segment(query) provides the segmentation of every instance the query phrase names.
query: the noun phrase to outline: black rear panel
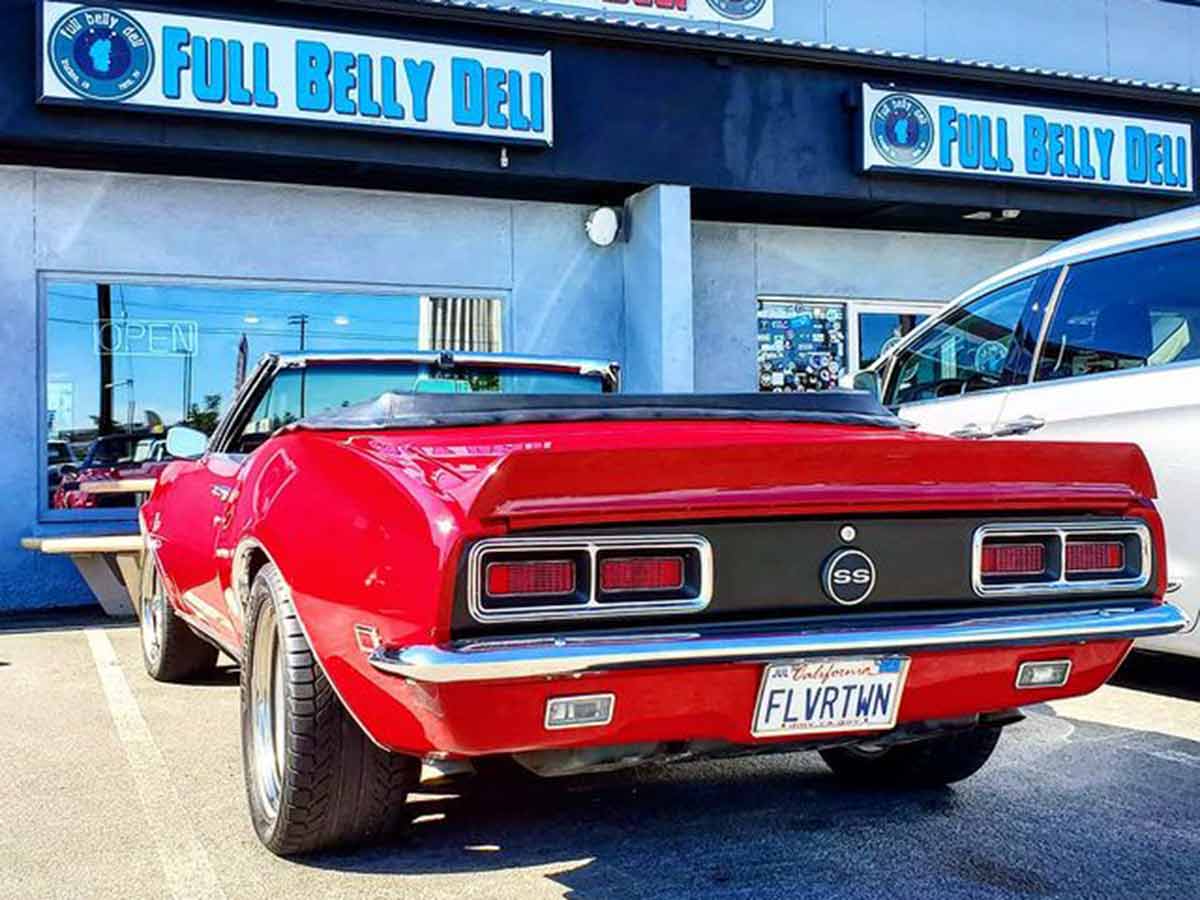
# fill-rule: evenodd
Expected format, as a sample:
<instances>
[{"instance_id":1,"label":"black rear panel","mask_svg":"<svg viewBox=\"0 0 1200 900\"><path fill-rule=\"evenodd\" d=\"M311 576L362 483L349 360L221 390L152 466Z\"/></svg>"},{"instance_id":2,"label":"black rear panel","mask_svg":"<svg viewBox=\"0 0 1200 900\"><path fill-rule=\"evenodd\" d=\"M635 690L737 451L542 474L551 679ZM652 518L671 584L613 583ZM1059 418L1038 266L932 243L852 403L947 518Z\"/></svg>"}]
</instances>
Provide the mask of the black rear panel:
<instances>
[{"instance_id":1,"label":"black rear panel","mask_svg":"<svg viewBox=\"0 0 1200 900\"><path fill-rule=\"evenodd\" d=\"M1087 520L1078 516L994 516L908 516L828 520L780 520L561 529L521 533L522 537L629 534L648 535L693 534L706 538L711 544L714 564L712 601L704 612L654 617L627 615L612 618L480 624L468 614L465 553L461 565L452 624L454 638L507 634L559 633L608 627L786 618L793 616L849 616L909 610L946 610L1020 604L1023 598L979 597L971 584L971 549L974 530L987 523ZM824 564L835 552L851 547L866 553L875 564L876 584L866 600L854 606L839 605L827 595L821 583ZM848 543L840 534L848 524L856 533Z\"/></svg>"}]
</instances>

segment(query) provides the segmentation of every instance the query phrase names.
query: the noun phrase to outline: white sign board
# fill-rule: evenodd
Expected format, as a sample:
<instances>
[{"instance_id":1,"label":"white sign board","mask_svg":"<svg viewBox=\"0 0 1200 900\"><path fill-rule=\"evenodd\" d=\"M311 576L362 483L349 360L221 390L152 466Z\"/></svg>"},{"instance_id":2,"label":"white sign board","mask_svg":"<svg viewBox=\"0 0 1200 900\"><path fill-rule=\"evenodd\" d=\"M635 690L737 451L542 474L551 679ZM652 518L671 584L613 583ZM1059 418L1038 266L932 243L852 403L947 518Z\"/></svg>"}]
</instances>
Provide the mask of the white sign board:
<instances>
[{"instance_id":1,"label":"white sign board","mask_svg":"<svg viewBox=\"0 0 1200 900\"><path fill-rule=\"evenodd\" d=\"M622 17L652 17L690 23L719 23L757 29L769 30L774 28L774 0L531 0L532 7L568 7L581 8L597 13L607 13Z\"/></svg>"},{"instance_id":2,"label":"white sign board","mask_svg":"<svg viewBox=\"0 0 1200 900\"><path fill-rule=\"evenodd\" d=\"M878 88L862 85L862 141L864 170L889 169L940 175L972 176L1187 194L1194 193L1192 130L1187 122L1093 113Z\"/></svg>"},{"instance_id":3,"label":"white sign board","mask_svg":"<svg viewBox=\"0 0 1200 900\"><path fill-rule=\"evenodd\" d=\"M122 7L94 7L47 1L41 11L40 100L296 121L342 127L359 127L549 145L553 142L551 53L533 54L274 25Z\"/></svg>"}]
</instances>

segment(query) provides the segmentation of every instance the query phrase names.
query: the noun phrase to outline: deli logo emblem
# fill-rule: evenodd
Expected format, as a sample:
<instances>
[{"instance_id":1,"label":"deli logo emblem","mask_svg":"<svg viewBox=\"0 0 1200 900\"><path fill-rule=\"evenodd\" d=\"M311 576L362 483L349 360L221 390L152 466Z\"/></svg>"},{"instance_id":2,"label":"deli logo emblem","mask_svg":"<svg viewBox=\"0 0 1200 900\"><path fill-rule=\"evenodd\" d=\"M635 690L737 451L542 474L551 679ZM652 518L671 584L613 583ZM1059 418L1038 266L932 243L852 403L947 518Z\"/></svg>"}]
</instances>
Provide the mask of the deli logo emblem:
<instances>
[{"instance_id":1,"label":"deli logo emblem","mask_svg":"<svg viewBox=\"0 0 1200 900\"><path fill-rule=\"evenodd\" d=\"M827 596L836 603L847 606L852 606L862 603L872 592L876 583L876 568L871 558L858 549L843 549L831 555L824 564L822 572L822 586Z\"/></svg>"},{"instance_id":2,"label":"deli logo emblem","mask_svg":"<svg viewBox=\"0 0 1200 900\"><path fill-rule=\"evenodd\" d=\"M922 161L932 149L934 132L932 116L922 103L908 94L894 93L883 97L876 105L871 114L870 126L872 141L880 154L895 165L912 166Z\"/></svg>"},{"instance_id":3,"label":"deli logo emblem","mask_svg":"<svg viewBox=\"0 0 1200 900\"><path fill-rule=\"evenodd\" d=\"M765 7L767 0L708 0L709 5L718 13L728 18L736 20L751 18L756 15Z\"/></svg>"},{"instance_id":4,"label":"deli logo emblem","mask_svg":"<svg viewBox=\"0 0 1200 900\"><path fill-rule=\"evenodd\" d=\"M69 90L86 99L106 101L121 101L138 93L149 80L154 66L154 55L147 31L133 18L122 11L100 7L80 7L62 16L51 30L47 50L54 73Z\"/></svg>"}]
</instances>

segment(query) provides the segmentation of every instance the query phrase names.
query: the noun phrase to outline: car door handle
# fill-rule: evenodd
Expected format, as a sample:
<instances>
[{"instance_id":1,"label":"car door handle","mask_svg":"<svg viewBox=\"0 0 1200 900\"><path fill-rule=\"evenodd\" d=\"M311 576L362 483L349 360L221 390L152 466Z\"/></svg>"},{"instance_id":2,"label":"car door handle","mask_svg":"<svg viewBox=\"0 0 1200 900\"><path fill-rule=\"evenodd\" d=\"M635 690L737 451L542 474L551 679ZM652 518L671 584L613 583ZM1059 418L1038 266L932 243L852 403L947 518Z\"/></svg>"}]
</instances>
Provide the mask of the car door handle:
<instances>
[{"instance_id":1,"label":"car door handle","mask_svg":"<svg viewBox=\"0 0 1200 900\"><path fill-rule=\"evenodd\" d=\"M983 429L977 423L970 423L957 430L950 432L950 436L962 439L985 439L992 435Z\"/></svg>"},{"instance_id":2,"label":"car door handle","mask_svg":"<svg viewBox=\"0 0 1200 900\"><path fill-rule=\"evenodd\" d=\"M223 502L227 502L229 499L232 492L232 487L225 485L211 485L210 490L211 494Z\"/></svg>"},{"instance_id":3,"label":"car door handle","mask_svg":"<svg viewBox=\"0 0 1200 900\"><path fill-rule=\"evenodd\" d=\"M1006 436L1023 435L1039 429L1046 425L1046 420L1030 415L1026 415L1017 419L1000 424L994 431L994 436Z\"/></svg>"}]
</instances>

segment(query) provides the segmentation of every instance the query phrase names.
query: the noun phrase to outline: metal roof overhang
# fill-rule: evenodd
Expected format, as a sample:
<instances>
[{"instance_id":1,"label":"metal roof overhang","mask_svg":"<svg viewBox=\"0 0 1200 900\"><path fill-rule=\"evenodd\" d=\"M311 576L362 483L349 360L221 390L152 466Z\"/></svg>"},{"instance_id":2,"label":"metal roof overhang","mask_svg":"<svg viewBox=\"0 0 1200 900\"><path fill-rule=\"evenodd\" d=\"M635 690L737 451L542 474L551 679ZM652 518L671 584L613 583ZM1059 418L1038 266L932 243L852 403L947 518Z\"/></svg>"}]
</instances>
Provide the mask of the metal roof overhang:
<instances>
[{"instance_id":1,"label":"metal roof overhang","mask_svg":"<svg viewBox=\"0 0 1200 900\"><path fill-rule=\"evenodd\" d=\"M804 63L886 73L933 77L952 77L970 81L1046 90L1070 91L1089 95L1200 107L1200 87L998 63L865 48L856 48L741 32L669 24L604 15L572 14L557 10L536 11L510 6L501 8L476 0L277 0L285 4L365 10L443 21L452 21L524 31L563 34L627 43L674 47L719 54L790 60Z\"/></svg>"}]
</instances>

